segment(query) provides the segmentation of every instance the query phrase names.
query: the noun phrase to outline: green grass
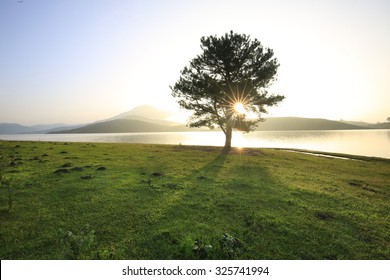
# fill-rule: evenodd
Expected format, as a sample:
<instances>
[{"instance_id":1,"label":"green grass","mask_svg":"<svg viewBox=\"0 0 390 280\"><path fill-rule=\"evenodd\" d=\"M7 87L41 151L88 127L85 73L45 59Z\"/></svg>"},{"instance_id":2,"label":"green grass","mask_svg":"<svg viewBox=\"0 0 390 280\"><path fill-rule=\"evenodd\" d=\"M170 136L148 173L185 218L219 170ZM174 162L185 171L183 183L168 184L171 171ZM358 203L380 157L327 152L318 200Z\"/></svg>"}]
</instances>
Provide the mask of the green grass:
<instances>
[{"instance_id":1,"label":"green grass","mask_svg":"<svg viewBox=\"0 0 390 280\"><path fill-rule=\"evenodd\" d=\"M159 145L71 143L27 142L14 142L0 141L1 182L0 189L0 259L279 259L390 259L390 228L389 223L390 161L376 159L348 160L318 157L310 155L270 149L233 150L228 154L222 152L221 148Z\"/></svg>"}]
</instances>

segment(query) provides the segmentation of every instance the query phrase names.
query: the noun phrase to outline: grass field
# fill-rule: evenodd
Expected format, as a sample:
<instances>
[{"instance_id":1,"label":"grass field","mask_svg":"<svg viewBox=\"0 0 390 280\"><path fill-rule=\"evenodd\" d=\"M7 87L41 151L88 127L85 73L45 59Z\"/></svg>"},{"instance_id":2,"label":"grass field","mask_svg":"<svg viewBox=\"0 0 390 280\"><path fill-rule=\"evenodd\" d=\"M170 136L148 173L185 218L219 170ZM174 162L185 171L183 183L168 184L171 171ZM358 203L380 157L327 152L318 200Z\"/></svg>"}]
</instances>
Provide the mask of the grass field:
<instances>
[{"instance_id":1,"label":"grass field","mask_svg":"<svg viewBox=\"0 0 390 280\"><path fill-rule=\"evenodd\" d=\"M390 160L363 158L356 160L335 159L271 149L242 149L223 153L221 148L207 147L157 145L31 142L14 142L0 141L1 184L0 189L0 259L390 259Z\"/></svg>"}]
</instances>

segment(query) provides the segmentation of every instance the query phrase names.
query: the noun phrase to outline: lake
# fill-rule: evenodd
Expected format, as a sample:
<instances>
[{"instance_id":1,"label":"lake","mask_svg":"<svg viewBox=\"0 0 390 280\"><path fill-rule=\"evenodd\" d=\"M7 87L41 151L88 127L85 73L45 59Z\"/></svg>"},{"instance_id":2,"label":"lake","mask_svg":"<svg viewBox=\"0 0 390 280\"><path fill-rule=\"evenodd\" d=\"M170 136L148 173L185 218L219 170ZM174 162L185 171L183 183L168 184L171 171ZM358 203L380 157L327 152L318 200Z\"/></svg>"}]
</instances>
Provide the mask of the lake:
<instances>
[{"instance_id":1,"label":"lake","mask_svg":"<svg viewBox=\"0 0 390 280\"><path fill-rule=\"evenodd\" d=\"M390 130L329 130L325 131L257 131L246 134L239 132L234 132L231 146L240 147L292 148L319 151L390 158ZM88 142L148 143L153 144L168 144L224 146L224 134L220 131L205 131L203 132L173 132L151 133L121 133L99 134L29 134L7 135L0 135L1 140L44 141Z\"/></svg>"}]
</instances>

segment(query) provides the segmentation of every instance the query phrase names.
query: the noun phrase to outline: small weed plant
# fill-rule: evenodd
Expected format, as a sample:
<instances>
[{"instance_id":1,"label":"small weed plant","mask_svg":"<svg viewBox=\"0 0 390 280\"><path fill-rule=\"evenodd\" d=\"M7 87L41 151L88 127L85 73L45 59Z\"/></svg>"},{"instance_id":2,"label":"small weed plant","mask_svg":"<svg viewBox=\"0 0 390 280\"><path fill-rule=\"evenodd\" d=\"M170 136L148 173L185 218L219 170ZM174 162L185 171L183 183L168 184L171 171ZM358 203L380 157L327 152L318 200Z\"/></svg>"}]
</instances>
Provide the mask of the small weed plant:
<instances>
[{"instance_id":1,"label":"small weed plant","mask_svg":"<svg viewBox=\"0 0 390 280\"><path fill-rule=\"evenodd\" d=\"M82 259L93 259L95 255L93 248L95 241L95 231L88 226L90 225L85 225L78 233L74 233L70 231L63 232L61 238L61 243L64 247L64 255L66 259L75 259L73 260Z\"/></svg>"}]
</instances>

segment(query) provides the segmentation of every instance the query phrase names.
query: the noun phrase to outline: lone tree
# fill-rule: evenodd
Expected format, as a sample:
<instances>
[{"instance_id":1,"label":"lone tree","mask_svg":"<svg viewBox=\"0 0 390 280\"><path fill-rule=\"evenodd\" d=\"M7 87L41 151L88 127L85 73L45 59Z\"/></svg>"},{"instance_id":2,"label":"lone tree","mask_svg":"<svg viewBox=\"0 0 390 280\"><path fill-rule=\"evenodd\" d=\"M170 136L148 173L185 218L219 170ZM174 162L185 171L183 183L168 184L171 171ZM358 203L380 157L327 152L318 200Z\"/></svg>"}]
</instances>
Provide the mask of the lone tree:
<instances>
[{"instance_id":1,"label":"lone tree","mask_svg":"<svg viewBox=\"0 0 390 280\"><path fill-rule=\"evenodd\" d=\"M189 127L199 127L206 126L213 129L215 125L220 127L226 136L224 149L231 149L232 129L248 132L253 131L257 124L262 121L261 114L267 113L266 106L275 106L285 98L281 95L270 95L266 90L276 78L277 70L279 66L277 59L273 57L274 53L271 49L263 47L257 39L252 40L246 34L237 34L232 31L221 37L213 36L201 37L201 48L203 53L195 57L181 72L181 76L174 86L171 86L172 94L177 99L181 108L194 111L188 123ZM247 118L249 114L251 118Z\"/></svg>"}]
</instances>

